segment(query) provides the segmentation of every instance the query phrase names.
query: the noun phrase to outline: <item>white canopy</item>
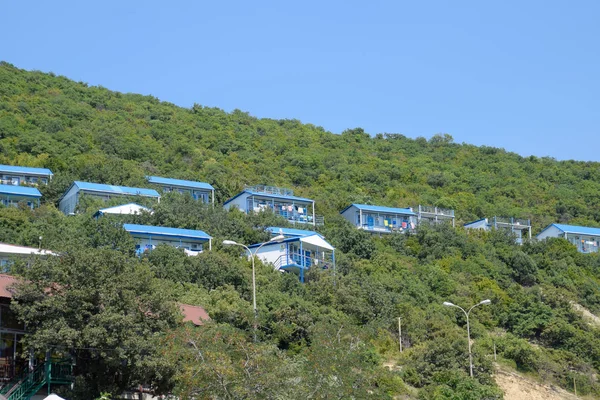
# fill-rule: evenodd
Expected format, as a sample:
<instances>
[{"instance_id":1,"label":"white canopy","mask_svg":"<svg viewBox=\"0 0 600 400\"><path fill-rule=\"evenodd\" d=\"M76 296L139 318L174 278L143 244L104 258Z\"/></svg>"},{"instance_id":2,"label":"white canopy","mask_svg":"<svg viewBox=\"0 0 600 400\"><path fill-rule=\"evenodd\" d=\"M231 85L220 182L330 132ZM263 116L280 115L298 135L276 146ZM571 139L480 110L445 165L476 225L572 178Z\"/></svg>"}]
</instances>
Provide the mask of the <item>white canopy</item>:
<instances>
[{"instance_id":1,"label":"white canopy","mask_svg":"<svg viewBox=\"0 0 600 400\"><path fill-rule=\"evenodd\" d=\"M119 214L123 215L132 214L140 214L144 211L152 213L152 210L148 208L135 203L131 203L107 208L101 209L98 212L101 214Z\"/></svg>"},{"instance_id":2,"label":"white canopy","mask_svg":"<svg viewBox=\"0 0 600 400\"><path fill-rule=\"evenodd\" d=\"M318 235L316 234L309 236L300 238L300 242L311 244L320 248L332 251L335 249L331 245Z\"/></svg>"}]
</instances>

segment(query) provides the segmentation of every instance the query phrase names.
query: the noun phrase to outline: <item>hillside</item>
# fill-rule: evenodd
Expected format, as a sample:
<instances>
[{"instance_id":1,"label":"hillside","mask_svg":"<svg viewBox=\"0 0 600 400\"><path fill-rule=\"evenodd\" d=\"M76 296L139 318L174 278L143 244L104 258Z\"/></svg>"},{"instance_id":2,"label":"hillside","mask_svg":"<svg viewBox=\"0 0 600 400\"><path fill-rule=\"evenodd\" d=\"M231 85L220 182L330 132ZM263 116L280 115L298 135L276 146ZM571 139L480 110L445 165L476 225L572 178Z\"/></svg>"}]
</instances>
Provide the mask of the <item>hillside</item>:
<instances>
[{"instance_id":1,"label":"hillside","mask_svg":"<svg viewBox=\"0 0 600 400\"><path fill-rule=\"evenodd\" d=\"M0 242L39 246L59 252L64 256L38 260L30 266L17 265L9 272L25 277L28 283L19 287L13 307L30 331L24 345L39 352L57 348L78 358L77 380L69 398L89 399L103 392L116 393L144 382L158 393L172 392L184 398L302 398L392 398L397 395L425 399L458 398L462 399L501 398L502 392L493 380L493 346L503 364L570 391L575 379L579 394L600 397L600 329L589 321L589 314L600 315L600 255L580 253L564 239L516 246L512 238L500 232L466 232L459 223L494 215L531 218L535 232L554 221L600 227L600 164L521 156L499 149L454 143L449 135L412 139L396 134L369 135L358 127L337 135L301 121L258 119L238 110L231 113L195 105L189 110L146 96L120 93L44 73L24 71L4 62L0 66L0 163L51 168L56 177L43 188L43 206L35 210L0 207ZM318 230L336 247L337 270L310 270L305 285L294 275L274 272L270 266L258 265L258 343L254 343L250 265L237 250L219 245L225 238L248 244L268 239L265 227L286 224L271 214L248 215L205 206L175 192L164 196L152 215L92 218L102 203L85 202L79 215L67 217L55 209L58 199L73 180L145 187L145 174L205 181L216 187L217 204L234 195L246 184L269 184L293 188L296 194L316 199L317 213L325 215L325 225ZM402 207L427 204L456 209L457 226L422 227L416 234L376 237L355 229L338 215L351 201ZM135 257L132 240L120 227L125 222L203 230L213 236L214 250L189 258L180 251L163 245L141 258ZM205 306L214 322L200 328L177 327L173 301ZM467 307L489 297L493 303L472 313L471 330L474 341L475 379L470 379L464 317L441 303L447 301ZM397 317L402 317L404 352L398 352ZM48 286L57 292L47 297ZM398 366L389 370L383 362Z\"/></svg>"}]
</instances>

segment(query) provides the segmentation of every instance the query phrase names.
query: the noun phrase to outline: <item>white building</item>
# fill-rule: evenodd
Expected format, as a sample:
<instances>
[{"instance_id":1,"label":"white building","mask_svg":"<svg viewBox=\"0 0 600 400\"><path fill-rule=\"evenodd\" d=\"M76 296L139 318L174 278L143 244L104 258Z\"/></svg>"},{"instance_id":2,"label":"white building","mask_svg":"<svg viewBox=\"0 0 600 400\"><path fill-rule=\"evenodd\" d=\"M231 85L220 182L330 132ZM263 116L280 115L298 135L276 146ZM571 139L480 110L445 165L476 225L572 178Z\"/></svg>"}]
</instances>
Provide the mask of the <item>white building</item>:
<instances>
[{"instance_id":1,"label":"white building","mask_svg":"<svg viewBox=\"0 0 600 400\"><path fill-rule=\"evenodd\" d=\"M298 274L301 282L304 282L305 271L311 268L335 269L335 250L333 246L324 240L323 236L315 232L309 231L304 231L305 235L297 230L292 231L287 228L272 227L268 229L275 235L282 234L287 238L282 241L264 244L256 244L249 247L252 252L258 251L257 255L263 262L272 264L276 270L292 272ZM289 237L286 236L287 231Z\"/></svg>"},{"instance_id":2,"label":"white building","mask_svg":"<svg viewBox=\"0 0 600 400\"><path fill-rule=\"evenodd\" d=\"M465 224L463 228L470 229L481 229L487 231L494 229L500 229L509 231L516 236L516 242L522 245L524 236L531 239L531 225L530 220L512 218L498 217L494 216L491 220L485 218Z\"/></svg>"},{"instance_id":3,"label":"white building","mask_svg":"<svg viewBox=\"0 0 600 400\"><path fill-rule=\"evenodd\" d=\"M0 265L2 272L6 272L6 268L13 263L16 259L31 259L35 256L57 255L51 251L47 250L29 247L13 245L4 243L0 243Z\"/></svg>"},{"instance_id":4,"label":"white building","mask_svg":"<svg viewBox=\"0 0 600 400\"><path fill-rule=\"evenodd\" d=\"M582 253L594 253L599 251L600 241L600 228L577 226L562 224L551 224L543 230L537 235L537 240L543 240L549 238L563 238L576 246L578 251Z\"/></svg>"},{"instance_id":5,"label":"white building","mask_svg":"<svg viewBox=\"0 0 600 400\"><path fill-rule=\"evenodd\" d=\"M154 189L118 186L77 181L74 182L61 198L59 202L59 209L64 213L69 215L74 213L82 195L90 196L107 201L111 199L126 196L139 196L152 198L159 200L161 195Z\"/></svg>"}]
</instances>

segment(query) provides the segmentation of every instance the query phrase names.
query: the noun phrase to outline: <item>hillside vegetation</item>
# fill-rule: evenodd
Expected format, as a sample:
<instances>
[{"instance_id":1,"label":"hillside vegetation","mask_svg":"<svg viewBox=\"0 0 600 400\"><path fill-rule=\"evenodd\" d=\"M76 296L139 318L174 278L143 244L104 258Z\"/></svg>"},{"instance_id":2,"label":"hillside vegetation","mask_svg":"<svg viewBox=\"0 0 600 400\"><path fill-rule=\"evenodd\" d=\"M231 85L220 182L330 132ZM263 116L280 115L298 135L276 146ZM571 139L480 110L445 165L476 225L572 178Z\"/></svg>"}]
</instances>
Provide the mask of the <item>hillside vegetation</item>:
<instances>
[{"instance_id":1,"label":"hillside vegetation","mask_svg":"<svg viewBox=\"0 0 600 400\"><path fill-rule=\"evenodd\" d=\"M69 398L90 399L104 392L116 393L144 382L159 393L172 392L184 398L389 398L400 395L424 399L494 399L502 396L492 377L494 344L499 362L570 391L575 380L579 395L600 396L600 330L573 307L574 303L600 315L600 255L583 255L564 239L516 246L512 238L500 232L469 232L449 226L422 227L417 234L376 237L356 230L337 214L352 201L402 207L427 204L456 209L458 223L493 215L531 218L535 231L554 221L600 227L600 164L520 156L501 149L454 143L449 134L413 139L397 134L369 135L358 127L337 135L295 120L258 119L238 110L231 113L195 105L188 110L146 95L124 94L40 72L27 72L5 63L0 64L0 163L46 167L56 173L52 183L42 188L44 204L37 210L0 208L0 242L37 246L41 235L44 247L64 254L12 269L29 280L18 288L14 308L30 329L25 344L36 351L61 350L77 358L77 379ZM56 210L57 201L73 179L146 187L145 174L205 181L215 186L218 203L238 192L246 184L263 183L293 188L298 195L313 198L327 224L319 229L336 248L337 270L311 270L305 285L293 275L274 272L270 266L259 265L257 273L259 320L257 344L252 341L251 268L237 250L219 246L223 238L251 244L268 238L263 227L286 224L269 213L248 216L196 203L189 197L172 193L153 206L154 215L92 218L101 203L85 201L78 216L66 217ZM162 246L138 260L131 238L119 227L123 221L203 230L215 237L213 251L187 258L180 250ZM471 325L474 348L475 379L469 378L465 319L454 309L441 306L445 300L467 307L489 297L493 304L473 311ZM214 322L199 328L178 327L175 300L206 307ZM402 316L404 352L398 353L397 318Z\"/></svg>"}]
</instances>

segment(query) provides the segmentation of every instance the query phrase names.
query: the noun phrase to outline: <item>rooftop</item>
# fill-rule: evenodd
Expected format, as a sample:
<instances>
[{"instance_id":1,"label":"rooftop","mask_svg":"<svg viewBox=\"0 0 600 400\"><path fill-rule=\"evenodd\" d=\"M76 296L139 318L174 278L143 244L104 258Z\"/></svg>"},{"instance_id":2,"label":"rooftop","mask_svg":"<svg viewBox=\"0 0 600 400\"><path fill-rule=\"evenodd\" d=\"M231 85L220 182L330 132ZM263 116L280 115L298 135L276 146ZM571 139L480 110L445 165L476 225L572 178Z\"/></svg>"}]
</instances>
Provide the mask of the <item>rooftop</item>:
<instances>
[{"instance_id":1,"label":"rooftop","mask_svg":"<svg viewBox=\"0 0 600 400\"><path fill-rule=\"evenodd\" d=\"M0 243L0 253L4 254L19 255L56 255L52 251L30 247L20 246L3 243Z\"/></svg>"},{"instance_id":2,"label":"rooftop","mask_svg":"<svg viewBox=\"0 0 600 400\"><path fill-rule=\"evenodd\" d=\"M13 297L11 290L10 291L11 286L17 282L16 278L12 276L4 274L0 274L0 298L9 298L9 299Z\"/></svg>"},{"instance_id":3,"label":"rooftop","mask_svg":"<svg viewBox=\"0 0 600 400\"><path fill-rule=\"evenodd\" d=\"M174 237L180 238L203 239L208 240L213 238L206 233L199 230L182 229L176 228L131 224L124 224L123 227L126 231L133 234L135 233L139 234Z\"/></svg>"},{"instance_id":4,"label":"rooftop","mask_svg":"<svg viewBox=\"0 0 600 400\"><path fill-rule=\"evenodd\" d=\"M27 174L43 175L48 176L52 176L53 174L50 169L45 168L27 167L18 166L4 165L0 165L0 172L18 173Z\"/></svg>"},{"instance_id":5,"label":"rooftop","mask_svg":"<svg viewBox=\"0 0 600 400\"><path fill-rule=\"evenodd\" d=\"M213 186L207 183L203 182L185 180L168 178L161 177L155 176L147 176L147 181L154 184L163 185L169 185L181 187L201 189L210 190L214 190Z\"/></svg>"},{"instance_id":6,"label":"rooftop","mask_svg":"<svg viewBox=\"0 0 600 400\"><path fill-rule=\"evenodd\" d=\"M578 226L562 224L552 224L549 226L554 226L560 230L567 233L583 234L585 235L600 236L600 228L590 227ZM547 228L543 229L546 230Z\"/></svg>"},{"instance_id":7,"label":"rooftop","mask_svg":"<svg viewBox=\"0 0 600 400\"><path fill-rule=\"evenodd\" d=\"M276 227L269 227L265 229L274 235L282 234L287 237L304 237L314 235L318 235L323 238L323 236L317 232L309 230L296 229L292 228Z\"/></svg>"},{"instance_id":8,"label":"rooftop","mask_svg":"<svg viewBox=\"0 0 600 400\"><path fill-rule=\"evenodd\" d=\"M273 186L255 185L257 186L247 186L244 190L233 197L224 202L225 205L245 193L256 195L263 197L288 200L292 200L309 203L313 203L314 200L293 195L293 191L289 189L278 188Z\"/></svg>"},{"instance_id":9,"label":"rooftop","mask_svg":"<svg viewBox=\"0 0 600 400\"><path fill-rule=\"evenodd\" d=\"M8 185L0 184L0 193L4 194L8 194L24 196L40 198L42 195L38 189L30 187L13 185Z\"/></svg>"},{"instance_id":10,"label":"rooftop","mask_svg":"<svg viewBox=\"0 0 600 400\"><path fill-rule=\"evenodd\" d=\"M384 213L388 213L408 215L417 215L409 208L397 208L381 206L370 205L360 204L352 204L343 210L342 209L341 213L345 212L348 209L353 206L363 211L367 211Z\"/></svg>"},{"instance_id":11,"label":"rooftop","mask_svg":"<svg viewBox=\"0 0 600 400\"><path fill-rule=\"evenodd\" d=\"M146 212L152 213L151 209L135 203L130 203L117 206L100 209L96 214L100 215L107 214L127 215L136 214L140 214L145 211Z\"/></svg>"},{"instance_id":12,"label":"rooftop","mask_svg":"<svg viewBox=\"0 0 600 400\"><path fill-rule=\"evenodd\" d=\"M125 195L138 195L148 197L160 197L159 193L154 189L119 186L86 182L79 181L75 181L74 184L82 190L91 191L110 193Z\"/></svg>"},{"instance_id":13,"label":"rooftop","mask_svg":"<svg viewBox=\"0 0 600 400\"><path fill-rule=\"evenodd\" d=\"M183 322L191 322L195 325L199 326L204 324L205 322L210 320L209 316L205 309L199 306L197 306L180 303L180 309L184 315Z\"/></svg>"}]
</instances>

